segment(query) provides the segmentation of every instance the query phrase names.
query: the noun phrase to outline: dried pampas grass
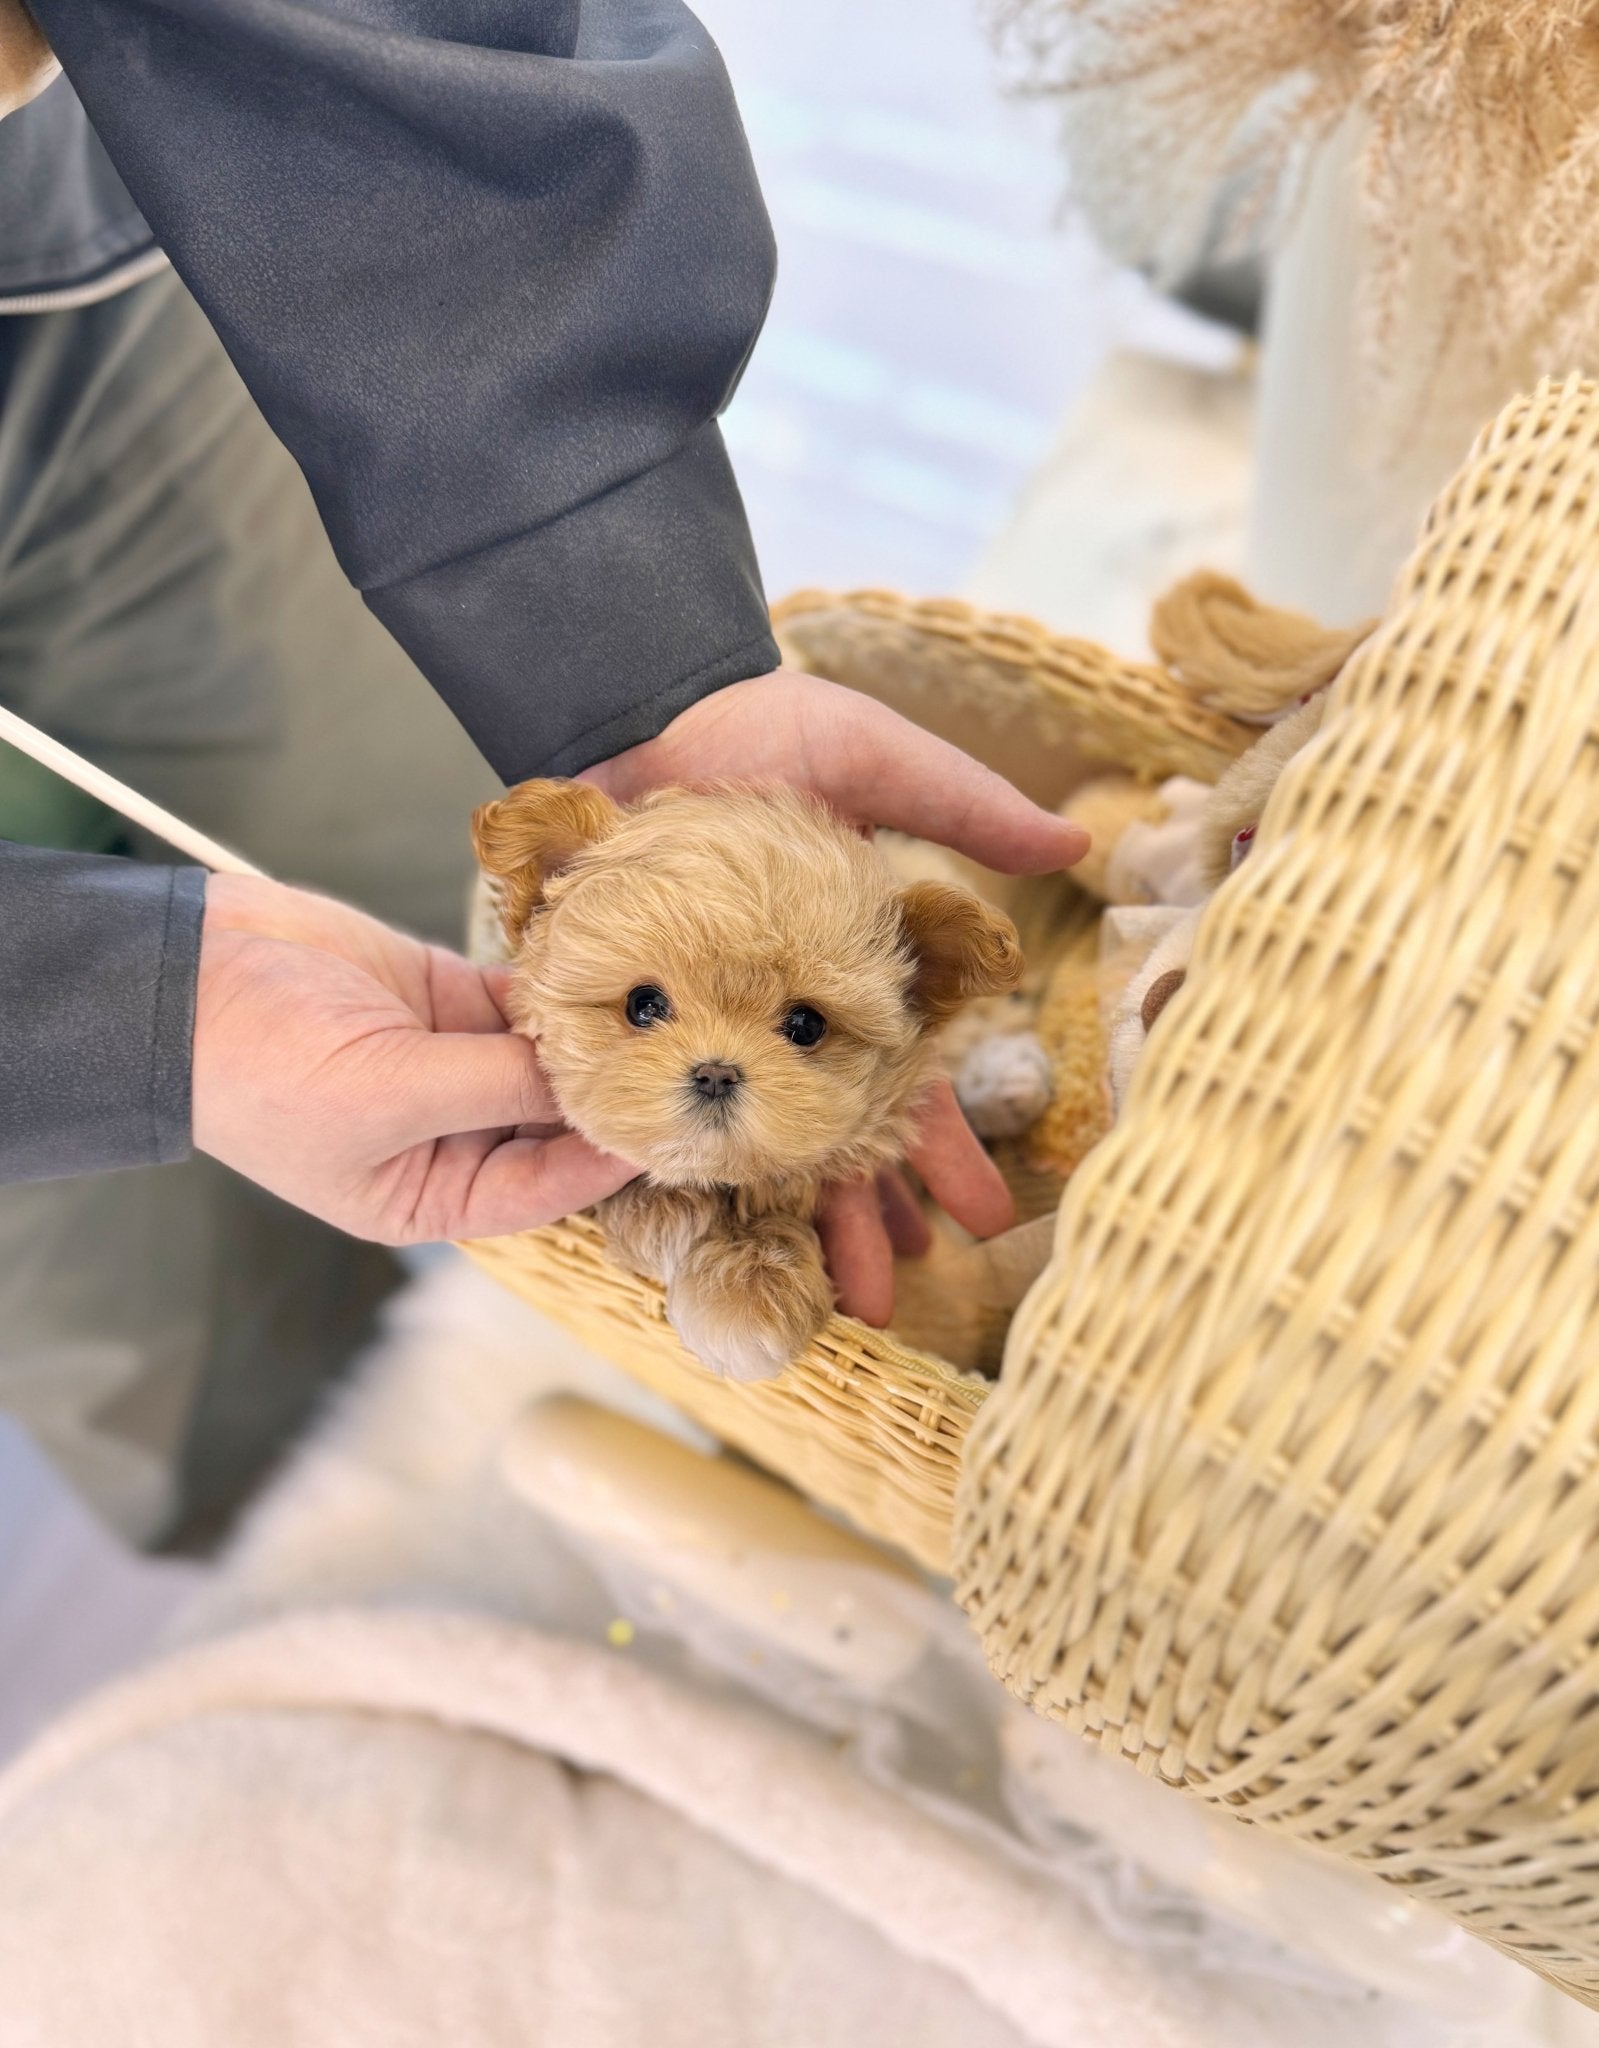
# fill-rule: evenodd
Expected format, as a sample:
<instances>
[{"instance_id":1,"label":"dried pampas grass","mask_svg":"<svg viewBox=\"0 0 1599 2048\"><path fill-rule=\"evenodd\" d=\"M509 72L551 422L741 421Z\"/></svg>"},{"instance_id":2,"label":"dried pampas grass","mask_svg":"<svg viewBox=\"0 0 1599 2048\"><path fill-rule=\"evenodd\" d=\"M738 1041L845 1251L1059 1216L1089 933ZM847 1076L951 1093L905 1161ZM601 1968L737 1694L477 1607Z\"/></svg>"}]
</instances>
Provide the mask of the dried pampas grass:
<instances>
[{"instance_id":1,"label":"dried pampas grass","mask_svg":"<svg viewBox=\"0 0 1599 2048\"><path fill-rule=\"evenodd\" d=\"M1593 248L1599 208L1599 0L991 0L990 16L1013 69L1027 90L1065 94L1073 188L1116 253L1171 279L1202 254L1234 254L1281 226L1310 151L1352 115L1361 121L1361 191L1373 256L1365 319L1368 362L1381 386L1395 357L1432 349L1442 369L1490 383L1512 371L1518 380L1572 367L1599 368L1599 267Z\"/></svg>"}]
</instances>

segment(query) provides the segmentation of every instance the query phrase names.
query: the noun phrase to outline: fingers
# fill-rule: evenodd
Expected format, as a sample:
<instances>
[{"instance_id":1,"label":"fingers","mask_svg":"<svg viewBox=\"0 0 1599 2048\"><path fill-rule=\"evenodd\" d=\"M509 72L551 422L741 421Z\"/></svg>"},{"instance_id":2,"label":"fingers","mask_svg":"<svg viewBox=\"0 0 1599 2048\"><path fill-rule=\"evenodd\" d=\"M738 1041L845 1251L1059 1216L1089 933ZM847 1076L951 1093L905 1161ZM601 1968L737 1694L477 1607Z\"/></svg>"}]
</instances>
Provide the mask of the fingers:
<instances>
[{"instance_id":1,"label":"fingers","mask_svg":"<svg viewBox=\"0 0 1599 2048\"><path fill-rule=\"evenodd\" d=\"M421 943L346 903L324 895L257 876L211 875L206 883L205 929L234 929L331 953L367 970L391 986L397 961L408 972L420 968Z\"/></svg>"},{"instance_id":2,"label":"fingers","mask_svg":"<svg viewBox=\"0 0 1599 2048\"><path fill-rule=\"evenodd\" d=\"M433 1171L456 1185L424 1191L425 1212L440 1218L428 1235L461 1238L494 1236L539 1227L589 1207L625 1186L637 1173L631 1164L599 1151L573 1132L548 1139L512 1138L490 1146L467 1175L460 1175L446 1156L437 1156Z\"/></svg>"},{"instance_id":3,"label":"fingers","mask_svg":"<svg viewBox=\"0 0 1599 2048\"><path fill-rule=\"evenodd\" d=\"M875 1182L868 1179L836 1184L824 1190L816 1221L827 1268L835 1286L841 1311L877 1328L888 1324L893 1308L892 1251Z\"/></svg>"},{"instance_id":4,"label":"fingers","mask_svg":"<svg viewBox=\"0 0 1599 2048\"><path fill-rule=\"evenodd\" d=\"M498 1033L507 1030L508 970L479 967L447 949L430 945L427 949L429 1015L426 1020L436 1032Z\"/></svg>"},{"instance_id":5,"label":"fingers","mask_svg":"<svg viewBox=\"0 0 1599 2048\"><path fill-rule=\"evenodd\" d=\"M924 1256L932 1244L932 1232L914 1194L902 1174L895 1170L887 1170L877 1175L877 1189L884 1224L894 1256L914 1258Z\"/></svg>"},{"instance_id":6,"label":"fingers","mask_svg":"<svg viewBox=\"0 0 1599 2048\"><path fill-rule=\"evenodd\" d=\"M508 1027L511 1023L510 1002L512 971L508 965L494 964L483 967L479 970L485 992L503 1024Z\"/></svg>"},{"instance_id":7,"label":"fingers","mask_svg":"<svg viewBox=\"0 0 1599 2048\"><path fill-rule=\"evenodd\" d=\"M839 690L829 706L831 715L807 736L811 784L823 798L843 813L951 847L993 870L1009 873L1049 873L1073 864L1089 849L1087 832L1028 800L1009 782L962 751L858 693Z\"/></svg>"},{"instance_id":8,"label":"fingers","mask_svg":"<svg viewBox=\"0 0 1599 2048\"><path fill-rule=\"evenodd\" d=\"M1015 1219L1014 1203L1002 1175L964 1119L948 1079L941 1078L926 1097L917 1138L907 1155L932 1196L946 1213L976 1236L987 1237L1009 1228Z\"/></svg>"},{"instance_id":9,"label":"fingers","mask_svg":"<svg viewBox=\"0 0 1599 2048\"><path fill-rule=\"evenodd\" d=\"M727 687L688 707L660 736L585 772L584 777L625 803L666 782L777 781L812 790L839 812L859 822L888 827L950 846L992 869L1013 873L1049 873L1070 865L1088 850L1088 833L1031 802L1011 784L964 753L858 692L801 673L782 671Z\"/></svg>"},{"instance_id":10,"label":"fingers","mask_svg":"<svg viewBox=\"0 0 1599 2048\"><path fill-rule=\"evenodd\" d=\"M387 1090L391 1133L395 1149L460 1133L474 1133L562 1123L560 1111L530 1041L518 1035L492 1029L461 1032L397 1032L392 1035L376 1085Z\"/></svg>"}]
</instances>

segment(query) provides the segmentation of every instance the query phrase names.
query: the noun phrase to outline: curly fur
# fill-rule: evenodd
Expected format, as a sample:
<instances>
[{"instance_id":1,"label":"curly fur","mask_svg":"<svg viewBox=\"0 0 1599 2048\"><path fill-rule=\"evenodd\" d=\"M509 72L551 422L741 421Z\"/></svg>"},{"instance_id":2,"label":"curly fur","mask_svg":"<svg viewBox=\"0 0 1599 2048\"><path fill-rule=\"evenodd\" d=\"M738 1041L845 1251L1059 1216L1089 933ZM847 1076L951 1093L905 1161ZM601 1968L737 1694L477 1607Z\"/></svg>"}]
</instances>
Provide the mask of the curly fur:
<instances>
[{"instance_id":1,"label":"curly fur","mask_svg":"<svg viewBox=\"0 0 1599 2048\"><path fill-rule=\"evenodd\" d=\"M811 1218L822 1183L867 1174L901 1155L933 1070L931 1031L969 999L1016 986L1022 959L1010 921L965 890L929 881L899 889L876 849L813 802L787 790L660 791L625 811L584 785L533 781L479 812L473 826L480 861L500 879L508 939L514 944L512 1019L533 1039L567 1121L597 1145L638 1163L645 1176L600 1211L617 1256L666 1283L673 1324L705 1363L745 1378L780 1370L820 1328L831 1302ZM819 1045L801 1050L778 1032L785 1013L800 1002L821 1011L829 1027ZM671 1017L641 1031L626 1021L626 994L643 983L667 992ZM690 1077L707 1060L734 1066L742 1078L725 1102L697 1097Z\"/></svg>"}]
</instances>

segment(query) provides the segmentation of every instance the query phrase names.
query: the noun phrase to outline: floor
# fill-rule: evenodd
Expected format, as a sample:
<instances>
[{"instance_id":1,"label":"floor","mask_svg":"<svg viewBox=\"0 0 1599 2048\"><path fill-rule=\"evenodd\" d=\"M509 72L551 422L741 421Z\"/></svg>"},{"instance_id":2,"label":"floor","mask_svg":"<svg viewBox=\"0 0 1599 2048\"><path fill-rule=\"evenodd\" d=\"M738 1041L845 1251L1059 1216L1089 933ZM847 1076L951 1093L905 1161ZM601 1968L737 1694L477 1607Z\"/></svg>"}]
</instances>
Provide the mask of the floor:
<instances>
[{"instance_id":1,"label":"floor","mask_svg":"<svg viewBox=\"0 0 1599 2048\"><path fill-rule=\"evenodd\" d=\"M148 1559L131 1554L80 1503L20 1429L0 1415L0 1762L24 1743L51 1714L140 1657L179 1606L200 1585L205 1568L184 1562Z\"/></svg>"}]
</instances>

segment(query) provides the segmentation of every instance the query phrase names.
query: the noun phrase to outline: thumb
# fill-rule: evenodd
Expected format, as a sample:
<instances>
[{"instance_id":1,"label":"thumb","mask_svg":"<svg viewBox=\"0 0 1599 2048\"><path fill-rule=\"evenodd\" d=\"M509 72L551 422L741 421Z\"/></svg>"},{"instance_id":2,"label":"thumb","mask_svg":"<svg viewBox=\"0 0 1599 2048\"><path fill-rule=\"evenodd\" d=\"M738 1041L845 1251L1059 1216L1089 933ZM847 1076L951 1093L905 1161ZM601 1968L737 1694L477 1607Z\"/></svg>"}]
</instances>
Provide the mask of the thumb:
<instances>
[{"instance_id":1,"label":"thumb","mask_svg":"<svg viewBox=\"0 0 1599 2048\"><path fill-rule=\"evenodd\" d=\"M532 1043L512 1032L436 1033L422 1031L398 1034L383 1082L390 1092L392 1143L396 1149L459 1133L529 1126L559 1127L564 1120Z\"/></svg>"},{"instance_id":2,"label":"thumb","mask_svg":"<svg viewBox=\"0 0 1599 2048\"><path fill-rule=\"evenodd\" d=\"M575 1133L566 1132L547 1140L510 1139L493 1146L481 1160L447 1231L450 1236L469 1238L500 1235L541 1226L592 1206L636 1177L632 1165L593 1148Z\"/></svg>"},{"instance_id":3,"label":"thumb","mask_svg":"<svg viewBox=\"0 0 1599 2048\"><path fill-rule=\"evenodd\" d=\"M1089 835L1080 827L1034 803L1007 780L951 744L859 693L840 692L834 703L839 714L810 745L812 776L819 793L845 814L943 844L998 872L1050 873L1073 864L1087 851Z\"/></svg>"}]
</instances>

